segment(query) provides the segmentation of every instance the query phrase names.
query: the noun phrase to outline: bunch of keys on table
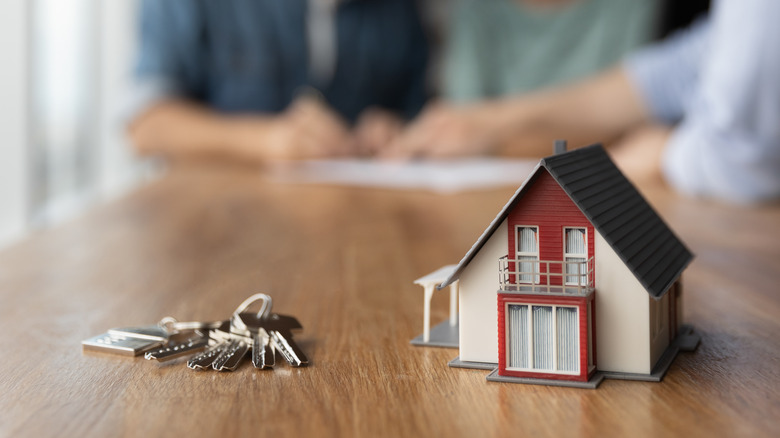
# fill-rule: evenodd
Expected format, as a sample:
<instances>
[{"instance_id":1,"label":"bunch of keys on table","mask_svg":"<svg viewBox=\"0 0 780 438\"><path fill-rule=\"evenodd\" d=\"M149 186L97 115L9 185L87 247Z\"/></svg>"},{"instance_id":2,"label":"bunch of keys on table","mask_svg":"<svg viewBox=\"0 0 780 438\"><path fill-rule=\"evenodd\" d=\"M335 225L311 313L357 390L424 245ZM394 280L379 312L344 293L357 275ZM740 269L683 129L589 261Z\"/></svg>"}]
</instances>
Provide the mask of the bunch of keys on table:
<instances>
[{"instance_id":1,"label":"bunch of keys on table","mask_svg":"<svg viewBox=\"0 0 780 438\"><path fill-rule=\"evenodd\" d=\"M180 322L170 317L163 318L157 325L111 329L107 333L82 341L84 349L110 352L135 356L143 353L147 360L165 361L196 353L186 362L190 369L212 369L222 371L234 371L250 351L254 367L260 369L272 368L275 364L275 352L279 353L291 367L307 366L308 360L292 338L292 331L303 327L294 317L272 313L272 298L263 293L253 295L240 304L228 320L211 322ZM263 301L260 310L256 313L245 311L257 301Z\"/></svg>"}]
</instances>

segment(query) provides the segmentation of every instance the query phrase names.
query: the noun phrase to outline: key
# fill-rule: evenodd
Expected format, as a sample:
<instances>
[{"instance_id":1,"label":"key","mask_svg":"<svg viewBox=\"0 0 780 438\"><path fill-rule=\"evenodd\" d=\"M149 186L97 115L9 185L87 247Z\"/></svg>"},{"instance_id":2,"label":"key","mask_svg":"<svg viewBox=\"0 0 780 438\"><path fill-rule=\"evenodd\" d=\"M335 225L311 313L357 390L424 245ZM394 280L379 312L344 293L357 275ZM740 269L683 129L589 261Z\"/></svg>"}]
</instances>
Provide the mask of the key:
<instances>
[{"instance_id":1,"label":"key","mask_svg":"<svg viewBox=\"0 0 780 438\"><path fill-rule=\"evenodd\" d=\"M226 342L227 344L222 352L214 360L212 364L212 368L219 371L234 371L239 365L250 348L250 344L246 341L241 339L236 338Z\"/></svg>"},{"instance_id":2,"label":"key","mask_svg":"<svg viewBox=\"0 0 780 438\"><path fill-rule=\"evenodd\" d=\"M235 335L247 337L251 338L252 362L254 367L259 369L270 368L274 366L275 362L275 353L270 341L270 335L263 329L258 327L257 329L251 330L247 327L240 315L245 310L253 303L262 300L263 304L260 311L255 315L259 318L265 318L270 314L270 310L272 306L272 301L271 297L265 294L255 294L238 306L231 319L231 332Z\"/></svg>"},{"instance_id":3,"label":"key","mask_svg":"<svg viewBox=\"0 0 780 438\"><path fill-rule=\"evenodd\" d=\"M165 343L162 347L145 353L145 359L150 360L167 361L204 348L209 344L210 340L208 333L212 330L226 323L222 321L214 322L180 322L171 317L167 317L162 319L158 325L167 335ZM147 328L143 328L145 333L154 332Z\"/></svg>"},{"instance_id":4,"label":"key","mask_svg":"<svg viewBox=\"0 0 780 438\"><path fill-rule=\"evenodd\" d=\"M108 334L113 336L130 338L151 340L161 342L165 342L169 336L168 330L160 324L147 326L115 328L108 330Z\"/></svg>"},{"instance_id":5,"label":"key","mask_svg":"<svg viewBox=\"0 0 780 438\"><path fill-rule=\"evenodd\" d=\"M234 371L239 365L251 347L252 343L251 337L246 336L243 330L235 326L235 318L231 318L227 339L222 340L224 347L211 364L213 369L220 371Z\"/></svg>"},{"instance_id":6,"label":"key","mask_svg":"<svg viewBox=\"0 0 780 438\"><path fill-rule=\"evenodd\" d=\"M296 318L287 315L273 314L264 318L257 314L246 312L238 315L249 332L254 336L261 337L264 331L269 337L269 343L274 350L280 353L290 366L297 367L308 365L308 359L293 340L292 330L303 328Z\"/></svg>"},{"instance_id":7,"label":"key","mask_svg":"<svg viewBox=\"0 0 780 438\"><path fill-rule=\"evenodd\" d=\"M199 334L194 337L185 340L181 342L174 342L167 346L149 351L146 352L144 356L146 360L155 360L162 362L176 358L181 356L204 348L209 345L210 340L208 336L201 334Z\"/></svg>"},{"instance_id":8,"label":"key","mask_svg":"<svg viewBox=\"0 0 780 438\"><path fill-rule=\"evenodd\" d=\"M290 366L297 367L308 365L308 359L293 340L292 330L302 328L299 322L293 317L281 315L274 315L269 319L271 322L271 329L269 332L275 349L281 353Z\"/></svg>"},{"instance_id":9,"label":"key","mask_svg":"<svg viewBox=\"0 0 780 438\"><path fill-rule=\"evenodd\" d=\"M271 313L272 301L270 296L263 294L256 294L251 297L241 304L233 314L231 331L239 330L244 335L248 332L253 338L253 363L258 369L267 367L265 360L270 357L269 350L278 351L291 366L298 367L308 364L308 360L292 338L292 330L302 328L299 322L293 317ZM255 314L243 311L256 301L263 299L263 306L260 311Z\"/></svg>"},{"instance_id":10,"label":"key","mask_svg":"<svg viewBox=\"0 0 780 438\"><path fill-rule=\"evenodd\" d=\"M105 333L82 341L82 345L84 350L115 353L116 354L131 356L136 356L162 345L162 341L157 341L145 339L133 338L122 336L116 336L109 333Z\"/></svg>"},{"instance_id":11,"label":"key","mask_svg":"<svg viewBox=\"0 0 780 438\"><path fill-rule=\"evenodd\" d=\"M187 363L188 368L197 370L210 368L215 359L222 353L227 344L224 342L219 342L189 359Z\"/></svg>"},{"instance_id":12,"label":"key","mask_svg":"<svg viewBox=\"0 0 780 438\"><path fill-rule=\"evenodd\" d=\"M262 325L260 321L264 322L265 318L253 313L241 313L232 317L237 319L232 330L241 335L251 337L252 341L252 362L254 367L259 369L272 368L275 364L275 351L271 342L271 337ZM265 308L266 313L270 308ZM250 325L245 322L250 320Z\"/></svg>"},{"instance_id":13,"label":"key","mask_svg":"<svg viewBox=\"0 0 780 438\"><path fill-rule=\"evenodd\" d=\"M258 369L272 368L275 364L275 351L270 343L270 337L266 331L261 328L257 334L253 334L252 359L253 366Z\"/></svg>"},{"instance_id":14,"label":"key","mask_svg":"<svg viewBox=\"0 0 780 438\"><path fill-rule=\"evenodd\" d=\"M224 349L226 345L225 341L228 339L230 322L226 320L221 323L220 327L210 330L208 334L208 346L204 351L193 356L188 360L187 365L190 368L195 370L210 368L214 361Z\"/></svg>"},{"instance_id":15,"label":"key","mask_svg":"<svg viewBox=\"0 0 780 438\"><path fill-rule=\"evenodd\" d=\"M115 353L125 355L136 356L144 353L161 346L168 340L170 334L164 323L176 322L176 320L167 316L156 325L133 327L126 327L109 329L108 332L82 341L83 349L89 350Z\"/></svg>"},{"instance_id":16,"label":"key","mask_svg":"<svg viewBox=\"0 0 780 438\"><path fill-rule=\"evenodd\" d=\"M177 333L183 330L189 330L199 328L207 324L201 323L180 323L174 317L166 316L155 325L115 328L108 330L109 334L114 336L131 338L152 340L162 342L167 342L169 337L174 333Z\"/></svg>"}]
</instances>

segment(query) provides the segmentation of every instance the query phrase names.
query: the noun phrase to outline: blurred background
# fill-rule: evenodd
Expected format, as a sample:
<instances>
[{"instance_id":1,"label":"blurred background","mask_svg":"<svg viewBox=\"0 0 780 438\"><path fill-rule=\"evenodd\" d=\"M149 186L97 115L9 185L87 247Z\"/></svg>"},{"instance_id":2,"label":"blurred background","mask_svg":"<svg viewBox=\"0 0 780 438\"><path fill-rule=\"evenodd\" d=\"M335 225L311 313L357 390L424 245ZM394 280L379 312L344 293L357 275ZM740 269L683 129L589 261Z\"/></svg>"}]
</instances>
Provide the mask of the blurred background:
<instances>
[{"instance_id":1,"label":"blurred background","mask_svg":"<svg viewBox=\"0 0 780 438\"><path fill-rule=\"evenodd\" d=\"M91 203L117 196L135 185L149 166L136 160L124 137L121 114L128 82L131 78L134 55L137 2L133 0L1 0L3 13L0 17L0 52L3 57L3 67L0 71L0 200L0 246L7 245L25 234L27 230L60 221L75 214Z\"/></svg>"},{"instance_id":2,"label":"blurred background","mask_svg":"<svg viewBox=\"0 0 780 438\"><path fill-rule=\"evenodd\" d=\"M7 246L32 230L50 225L71 217L90 205L116 197L159 173L153 161L137 159L126 138L123 111L127 103L136 55L140 0L0 0L0 52L4 61L0 76L0 247ZM431 48L428 70L429 94L435 96L445 89L447 81L443 74L448 30L458 19L450 14L458 0L421 0L419 3ZM655 29L653 38L658 38L688 23L709 2L693 1L668 9L674 2L646 0L653 15L644 22Z\"/></svg>"}]
</instances>

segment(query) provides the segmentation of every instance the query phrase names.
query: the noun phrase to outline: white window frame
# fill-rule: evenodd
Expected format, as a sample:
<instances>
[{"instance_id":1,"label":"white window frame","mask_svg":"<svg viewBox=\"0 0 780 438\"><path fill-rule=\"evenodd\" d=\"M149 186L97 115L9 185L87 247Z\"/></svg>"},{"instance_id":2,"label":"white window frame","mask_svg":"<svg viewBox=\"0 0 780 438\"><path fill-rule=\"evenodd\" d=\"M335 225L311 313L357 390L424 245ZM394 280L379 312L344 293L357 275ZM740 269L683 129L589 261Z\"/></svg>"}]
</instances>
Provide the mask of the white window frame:
<instances>
[{"instance_id":1,"label":"white window frame","mask_svg":"<svg viewBox=\"0 0 780 438\"><path fill-rule=\"evenodd\" d=\"M539 226L531 225L515 225L515 260L517 260L517 271L521 271L519 265L521 262L519 261L521 257L534 257L534 260L528 259L525 263L530 263L537 268L531 271L538 272L540 271L540 235ZM524 228L536 229L536 252L520 251L520 230ZM540 275L535 275L531 280L522 280L523 275L517 274L516 283L521 284L540 284Z\"/></svg>"},{"instance_id":2,"label":"white window frame","mask_svg":"<svg viewBox=\"0 0 780 438\"><path fill-rule=\"evenodd\" d=\"M528 344L528 360L529 368L514 367L510 367L510 348L505 348L506 362L506 370L523 372L542 373L577 376L581 374L579 355L581 346L580 343L580 313L579 306L573 305L557 305L523 302L510 302L505 303L504 314L509 315L509 306L528 306L527 331L529 337L525 340ZM541 369L533 368L534 351L533 312L533 306L552 307L553 353L553 369ZM576 371L558 371L558 364L557 308L563 308L571 308L575 309L577 313L576 318L577 321L575 338L577 341L576 349L578 357ZM508 345L511 341L511 334L509 328L509 318L505 318L505 343Z\"/></svg>"},{"instance_id":3,"label":"white window frame","mask_svg":"<svg viewBox=\"0 0 780 438\"><path fill-rule=\"evenodd\" d=\"M572 259L583 259L586 263L588 259L588 231L587 227L563 227L563 258L564 262L573 261ZM575 253L567 252L567 230L582 230L584 237L584 253ZM577 276L578 281L572 282L568 281L569 275L566 275L566 263L564 263L563 273L564 275L564 284L570 286L586 286L588 282L586 277ZM585 274L587 276L587 268Z\"/></svg>"}]
</instances>

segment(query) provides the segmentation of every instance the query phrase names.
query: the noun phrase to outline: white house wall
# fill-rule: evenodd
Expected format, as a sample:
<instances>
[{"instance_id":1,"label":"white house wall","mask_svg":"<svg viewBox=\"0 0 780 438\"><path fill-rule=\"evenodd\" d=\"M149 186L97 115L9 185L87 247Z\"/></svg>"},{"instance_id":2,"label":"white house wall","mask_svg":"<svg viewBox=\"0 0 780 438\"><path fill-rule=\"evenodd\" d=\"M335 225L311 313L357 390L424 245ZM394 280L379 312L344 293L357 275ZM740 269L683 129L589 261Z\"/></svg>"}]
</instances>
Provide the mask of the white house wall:
<instances>
[{"instance_id":1,"label":"white house wall","mask_svg":"<svg viewBox=\"0 0 780 438\"><path fill-rule=\"evenodd\" d=\"M633 274L602 236L596 231L595 241L596 325L597 347L597 369L618 372L647 374L651 373L649 310L648 294Z\"/></svg>"},{"instance_id":2,"label":"white house wall","mask_svg":"<svg viewBox=\"0 0 780 438\"><path fill-rule=\"evenodd\" d=\"M498 363L497 293L499 286L499 258L507 255L508 241L507 223L506 219L496 230L459 276L459 315L460 357L460 361Z\"/></svg>"}]
</instances>

